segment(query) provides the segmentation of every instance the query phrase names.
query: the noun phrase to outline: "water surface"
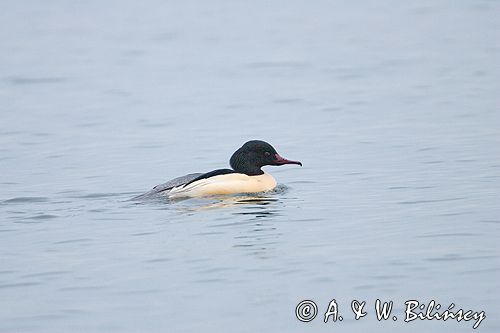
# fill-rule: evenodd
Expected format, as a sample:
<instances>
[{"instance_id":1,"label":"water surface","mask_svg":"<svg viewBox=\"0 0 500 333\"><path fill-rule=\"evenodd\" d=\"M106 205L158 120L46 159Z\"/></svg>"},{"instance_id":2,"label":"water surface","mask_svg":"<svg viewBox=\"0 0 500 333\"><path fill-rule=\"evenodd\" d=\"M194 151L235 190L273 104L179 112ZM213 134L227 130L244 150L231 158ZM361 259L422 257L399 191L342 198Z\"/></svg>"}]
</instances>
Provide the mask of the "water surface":
<instances>
[{"instance_id":1,"label":"water surface","mask_svg":"<svg viewBox=\"0 0 500 333\"><path fill-rule=\"evenodd\" d=\"M0 332L214 332L227 331L250 332L358 331L471 332L470 322L377 322L372 311L374 299L394 300L397 314L402 314L404 300L415 299L487 312L481 332L499 332L500 224L500 146L499 81L500 37L499 4L493 1L353 2L216 2L64 2L60 1L30 2L4 1L0 6L0 261ZM275 192L259 195L190 200L171 203L164 201L131 202L127 199L176 176L226 167L231 153L248 139L270 141L283 156L302 161L305 166L267 167L281 185ZM323 324L320 316L309 324L295 319L294 308L303 299L315 299L323 313L332 298L338 299L344 322ZM367 300L369 317L355 322L349 310L352 299Z\"/></svg>"}]
</instances>

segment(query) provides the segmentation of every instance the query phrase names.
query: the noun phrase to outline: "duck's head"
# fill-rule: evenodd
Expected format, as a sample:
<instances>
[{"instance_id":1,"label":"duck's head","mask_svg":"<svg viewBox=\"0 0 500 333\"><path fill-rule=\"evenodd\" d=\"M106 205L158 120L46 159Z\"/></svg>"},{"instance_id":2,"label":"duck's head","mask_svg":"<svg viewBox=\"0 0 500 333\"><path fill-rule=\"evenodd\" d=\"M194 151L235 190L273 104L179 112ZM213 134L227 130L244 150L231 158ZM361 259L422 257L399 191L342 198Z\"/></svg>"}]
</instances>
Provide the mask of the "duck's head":
<instances>
[{"instance_id":1,"label":"duck's head","mask_svg":"<svg viewBox=\"0 0 500 333\"><path fill-rule=\"evenodd\" d=\"M298 161L294 161L283 158L277 152L269 143L258 140L253 140L247 142L233 154L230 160L230 164L233 169L238 172L244 173L248 175L259 175L263 174L262 167L267 165L276 166L287 164L297 164L302 166L302 163Z\"/></svg>"}]
</instances>

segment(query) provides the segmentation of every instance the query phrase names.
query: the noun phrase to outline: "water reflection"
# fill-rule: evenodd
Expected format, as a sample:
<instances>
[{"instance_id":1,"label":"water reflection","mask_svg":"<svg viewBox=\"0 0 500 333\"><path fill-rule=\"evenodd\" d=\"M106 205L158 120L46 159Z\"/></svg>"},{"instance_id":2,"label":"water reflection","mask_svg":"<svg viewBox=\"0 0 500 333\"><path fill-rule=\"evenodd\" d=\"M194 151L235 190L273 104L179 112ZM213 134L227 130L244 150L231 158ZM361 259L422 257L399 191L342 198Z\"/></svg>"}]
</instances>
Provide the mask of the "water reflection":
<instances>
[{"instance_id":1,"label":"water reflection","mask_svg":"<svg viewBox=\"0 0 500 333\"><path fill-rule=\"evenodd\" d=\"M240 249L248 255L261 259L268 259L274 257L274 252L280 241L283 234L277 228L273 220L263 220L255 217L260 220L252 219L250 224L245 224L243 230L240 230L239 235L234 237L234 243L232 247Z\"/></svg>"},{"instance_id":2,"label":"water reflection","mask_svg":"<svg viewBox=\"0 0 500 333\"><path fill-rule=\"evenodd\" d=\"M240 251L244 254L259 259L267 259L275 257L274 253L282 235L277 228L278 217L282 215L281 207L283 202L278 193L284 190L282 188L272 192L247 195L213 197L209 199L194 199L182 201L187 205L178 208L179 211L197 215L203 212L213 211L218 217L204 226L211 230L195 234L201 237L226 234L229 233L233 235L233 239L231 247ZM219 212L215 210L224 210Z\"/></svg>"},{"instance_id":3,"label":"water reflection","mask_svg":"<svg viewBox=\"0 0 500 333\"><path fill-rule=\"evenodd\" d=\"M416 5L411 2L377 3L325 2L312 5L294 1L284 7L267 2L224 6L224 11L211 3L158 2L154 9L121 1L120 10L91 1L60 7L4 1L3 29L0 92L3 98L0 157L2 194L0 198L0 232L1 252L0 291L5 304L0 315L0 332L64 330L150 331L219 331L221 327L250 331L299 331L307 327L293 320L293 309L300 297L324 298L334 296L341 300L387 298L392 294L425 300L429 297L450 298L459 306L484 309L491 314L500 312L495 296L500 269L498 231L500 226L498 198L500 161L498 152L497 63L500 49L490 42L499 25L495 2ZM270 168L278 181L293 187L287 194L285 186L268 193L171 201L162 196L148 201L128 201L139 190L187 170L222 167L235 144L251 138L264 138L310 163L301 171ZM411 325L407 330L426 331L458 330L463 327L435 321L424 327ZM391 327L369 320L346 329L384 332ZM499 320L492 314L482 330L499 331ZM193 308L202 309L192 321ZM431 39L428 31L440 31Z\"/></svg>"},{"instance_id":4,"label":"water reflection","mask_svg":"<svg viewBox=\"0 0 500 333\"><path fill-rule=\"evenodd\" d=\"M238 211L231 213L235 215L252 215L256 218L260 218L274 216L278 212L274 209L272 204L279 202L279 199L263 195L256 195L248 196L230 196L218 197L207 199L199 199L191 200L188 205L184 205L177 208L179 212L186 212L188 213L219 209L238 209Z\"/></svg>"},{"instance_id":5,"label":"water reflection","mask_svg":"<svg viewBox=\"0 0 500 333\"><path fill-rule=\"evenodd\" d=\"M181 204L177 209L181 212L193 212L217 209L236 208L241 208L241 211L235 212L232 214L239 215L255 215L256 218L268 217L277 215L277 210L273 209L273 203L277 203L280 201L279 196L284 194L288 191L288 187L284 185L279 185L272 191L260 193L242 194L227 196L215 196L204 198L177 200L170 200L166 199L166 202L173 204ZM251 211L247 211L247 209L251 209Z\"/></svg>"}]
</instances>

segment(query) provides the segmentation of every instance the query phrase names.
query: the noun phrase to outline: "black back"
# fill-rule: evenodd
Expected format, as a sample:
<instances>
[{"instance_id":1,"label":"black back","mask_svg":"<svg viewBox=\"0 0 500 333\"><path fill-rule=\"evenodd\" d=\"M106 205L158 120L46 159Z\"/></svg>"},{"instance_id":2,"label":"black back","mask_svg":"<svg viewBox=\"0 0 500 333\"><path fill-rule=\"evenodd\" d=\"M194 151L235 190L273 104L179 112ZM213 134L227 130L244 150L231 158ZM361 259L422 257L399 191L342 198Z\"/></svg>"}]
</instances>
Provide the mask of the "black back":
<instances>
[{"instance_id":1,"label":"black back","mask_svg":"<svg viewBox=\"0 0 500 333\"><path fill-rule=\"evenodd\" d=\"M218 169L203 174L192 180L183 185L183 187L184 187L192 183L202 179L206 179L214 176L227 174L236 173L238 173L234 170L228 169Z\"/></svg>"}]
</instances>

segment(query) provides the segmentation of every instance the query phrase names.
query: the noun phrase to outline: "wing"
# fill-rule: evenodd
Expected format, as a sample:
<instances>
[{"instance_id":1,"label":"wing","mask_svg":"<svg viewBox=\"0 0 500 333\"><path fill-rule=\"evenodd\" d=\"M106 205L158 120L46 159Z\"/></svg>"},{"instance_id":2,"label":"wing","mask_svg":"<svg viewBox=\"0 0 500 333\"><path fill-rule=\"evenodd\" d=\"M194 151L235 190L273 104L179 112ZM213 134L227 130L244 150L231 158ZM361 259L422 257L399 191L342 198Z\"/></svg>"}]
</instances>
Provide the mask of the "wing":
<instances>
[{"instance_id":1,"label":"wing","mask_svg":"<svg viewBox=\"0 0 500 333\"><path fill-rule=\"evenodd\" d=\"M202 175L204 173L193 173L187 175L175 178L165 183L157 185L151 190L145 193L135 197L130 200L137 200L146 199L158 195L175 187L183 185L192 181Z\"/></svg>"}]
</instances>

